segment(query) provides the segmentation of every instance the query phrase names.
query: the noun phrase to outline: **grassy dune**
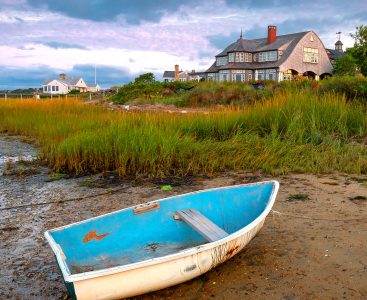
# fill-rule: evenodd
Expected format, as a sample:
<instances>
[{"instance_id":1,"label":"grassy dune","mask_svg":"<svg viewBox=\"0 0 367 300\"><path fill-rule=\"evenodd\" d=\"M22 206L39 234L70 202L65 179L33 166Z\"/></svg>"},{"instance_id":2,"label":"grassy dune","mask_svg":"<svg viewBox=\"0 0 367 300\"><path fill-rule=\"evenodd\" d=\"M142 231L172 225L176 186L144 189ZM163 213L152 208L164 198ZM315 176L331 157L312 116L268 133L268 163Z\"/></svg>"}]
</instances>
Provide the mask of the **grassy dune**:
<instances>
[{"instance_id":1,"label":"grassy dune","mask_svg":"<svg viewBox=\"0 0 367 300\"><path fill-rule=\"evenodd\" d=\"M367 133L367 117L364 109L357 104L346 102L343 96L327 94L320 97L315 94L282 91L276 93L273 98L241 109L233 108L207 114L188 114L113 112L97 106L90 106L74 100L0 100L0 131L36 137L42 150L42 158L46 159L56 172L68 172L78 174L111 170L117 170L120 175L183 176L191 174L212 173L227 170L261 170L271 174L285 173L289 171L318 173L338 170L351 173L367 173L367 147L358 141L365 140Z\"/></svg>"}]
</instances>

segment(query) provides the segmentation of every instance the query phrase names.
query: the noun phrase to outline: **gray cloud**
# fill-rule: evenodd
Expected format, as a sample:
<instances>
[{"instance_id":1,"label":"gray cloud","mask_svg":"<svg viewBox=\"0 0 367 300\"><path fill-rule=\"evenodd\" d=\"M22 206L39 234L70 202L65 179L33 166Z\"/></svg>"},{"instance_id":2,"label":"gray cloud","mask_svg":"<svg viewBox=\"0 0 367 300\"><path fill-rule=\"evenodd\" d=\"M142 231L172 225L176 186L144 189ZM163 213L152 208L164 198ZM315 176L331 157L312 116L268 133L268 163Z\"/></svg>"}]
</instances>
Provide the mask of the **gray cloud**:
<instances>
[{"instance_id":1,"label":"gray cloud","mask_svg":"<svg viewBox=\"0 0 367 300\"><path fill-rule=\"evenodd\" d=\"M115 20L117 16L122 15L128 24L138 24L144 21L158 22L165 12L173 12L179 9L183 2L179 0L159 1L151 0L129 1L111 0L107 1L97 0L92 1L90 0L28 0L28 3L35 8L46 8L50 10L64 14L71 17L96 21L111 21ZM191 2L198 2L198 0L191 0L184 3L188 4Z\"/></svg>"},{"instance_id":2,"label":"gray cloud","mask_svg":"<svg viewBox=\"0 0 367 300\"><path fill-rule=\"evenodd\" d=\"M84 46L76 44L72 44L60 42L54 41L37 41L34 43L42 44L47 46L51 48L58 49L75 49L88 50L88 48Z\"/></svg>"},{"instance_id":3,"label":"gray cloud","mask_svg":"<svg viewBox=\"0 0 367 300\"><path fill-rule=\"evenodd\" d=\"M97 83L104 87L109 87L115 85L121 85L128 82L132 81L136 76L136 74L131 74L127 69L123 68L114 67L108 66L100 66L96 65L97 77ZM69 75L77 77L79 76L84 78L85 81L89 84L94 83L94 65L86 64L81 65L75 65L71 71L67 72Z\"/></svg>"},{"instance_id":4,"label":"gray cloud","mask_svg":"<svg viewBox=\"0 0 367 300\"><path fill-rule=\"evenodd\" d=\"M41 66L37 68L18 68L12 67L0 66L2 70L0 73L0 90L10 90L20 88L26 88L31 87L38 88L42 86L42 84L46 79L51 78L56 74L55 70L45 66Z\"/></svg>"}]
</instances>

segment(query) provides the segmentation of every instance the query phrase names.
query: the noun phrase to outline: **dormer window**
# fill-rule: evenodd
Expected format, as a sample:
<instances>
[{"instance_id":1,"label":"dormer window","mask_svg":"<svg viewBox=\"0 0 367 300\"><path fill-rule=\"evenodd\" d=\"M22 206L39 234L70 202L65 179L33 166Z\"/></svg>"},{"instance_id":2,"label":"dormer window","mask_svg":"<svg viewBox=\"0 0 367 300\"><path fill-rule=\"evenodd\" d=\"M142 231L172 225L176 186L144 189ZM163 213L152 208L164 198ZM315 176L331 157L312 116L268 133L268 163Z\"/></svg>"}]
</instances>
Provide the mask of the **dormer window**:
<instances>
[{"instance_id":1,"label":"dormer window","mask_svg":"<svg viewBox=\"0 0 367 300\"><path fill-rule=\"evenodd\" d=\"M244 52L236 52L234 53L230 53L229 56L229 62L252 62L252 53Z\"/></svg>"},{"instance_id":2,"label":"dormer window","mask_svg":"<svg viewBox=\"0 0 367 300\"><path fill-rule=\"evenodd\" d=\"M258 62L275 61L277 60L277 51L269 51L265 52L259 52L257 58L258 58Z\"/></svg>"},{"instance_id":3,"label":"dormer window","mask_svg":"<svg viewBox=\"0 0 367 300\"><path fill-rule=\"evenodd\" d=\"M227 64L228 62L228 56L224 56L226 57L217 57L216 62L216 66L222 66Z\"/></svg>"},{"instance_id":4,"label":"dormer window","mask_svg":"<svg viewBox=\"0 0 367 300\"><path fill-rule=\"evenodd\" d=\"M236 52L236 62L244 62L244 53L242 52Z\"/></svg>"}]
</instances>

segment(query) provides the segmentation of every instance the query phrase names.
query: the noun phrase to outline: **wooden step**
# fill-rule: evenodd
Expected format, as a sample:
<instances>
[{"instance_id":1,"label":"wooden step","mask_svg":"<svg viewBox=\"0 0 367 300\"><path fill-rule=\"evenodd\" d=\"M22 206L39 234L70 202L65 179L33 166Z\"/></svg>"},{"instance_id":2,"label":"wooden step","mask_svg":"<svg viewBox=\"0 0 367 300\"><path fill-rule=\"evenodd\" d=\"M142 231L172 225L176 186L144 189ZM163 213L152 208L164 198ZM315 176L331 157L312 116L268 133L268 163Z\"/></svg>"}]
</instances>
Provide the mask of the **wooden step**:
<instances>
[{"instance_id":1,"label":"wooden step","mask_svg":"<svg viewBox=\"0 0 367 300\"><path fill-rule=\"evenodd\" d=\"M210 242L214 242L227 236L229 234L219 227L195 209L190 209L186 210L180 210L176 212L178 216L190 226L204 237Z\"/></svg>"}]
</instances>

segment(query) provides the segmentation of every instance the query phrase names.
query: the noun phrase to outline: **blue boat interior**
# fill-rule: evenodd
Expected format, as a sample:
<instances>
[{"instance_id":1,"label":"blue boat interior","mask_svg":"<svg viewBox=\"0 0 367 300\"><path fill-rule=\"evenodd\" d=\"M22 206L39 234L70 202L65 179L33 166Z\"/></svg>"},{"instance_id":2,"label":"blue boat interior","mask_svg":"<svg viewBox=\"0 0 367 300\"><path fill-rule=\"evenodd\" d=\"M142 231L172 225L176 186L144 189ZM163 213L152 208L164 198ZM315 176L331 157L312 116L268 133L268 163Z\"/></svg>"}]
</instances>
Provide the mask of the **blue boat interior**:
<instances>
[{"instance_id":1,"label":"blue boat interior","mask_svg":"<svg viewBox=\"0 0 367 300\"><path fill-rule=\"evenodd\" d=\"M160 201L158 208L139 213L134 212L134 208L130 208L83 222L49 232L55 241L62 249L66 258L66 262L71 274L75 274L134 263L175 253L189 248L209 243L204 237L182 220L175 220L174 216L178 210L196 209L208 219L229 234L236 232L252 222L263 212L270 199L274 184L270 182L264 184L226 188L206 191L184 195L175 196L166 200Z\"/></svg>"}]
</instances>

